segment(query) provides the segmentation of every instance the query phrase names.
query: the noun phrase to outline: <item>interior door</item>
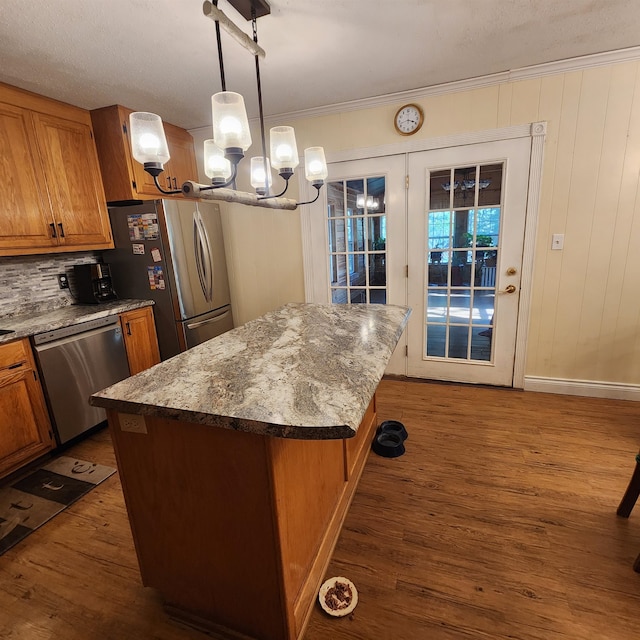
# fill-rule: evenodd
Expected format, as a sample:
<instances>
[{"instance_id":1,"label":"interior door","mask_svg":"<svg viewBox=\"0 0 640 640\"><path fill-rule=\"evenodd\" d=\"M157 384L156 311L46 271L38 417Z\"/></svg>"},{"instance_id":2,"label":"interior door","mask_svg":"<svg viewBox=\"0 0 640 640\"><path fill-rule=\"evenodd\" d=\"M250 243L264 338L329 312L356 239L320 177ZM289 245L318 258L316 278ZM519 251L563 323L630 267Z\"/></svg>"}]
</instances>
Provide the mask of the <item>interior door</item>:
<instances>
[{"instance_id":1,"label":"interior door","mask_svg":"<svg viewBox=\"0 0 640 640\"><path fill-rule=\"evenodd\" d=\"M408 197L408 304L414 309L408 326L407 376L508 386L512 386L513 378L531 143L530 137L509 140L453 147L409 154L410 187Z\"/></svg>"}]
</instances>

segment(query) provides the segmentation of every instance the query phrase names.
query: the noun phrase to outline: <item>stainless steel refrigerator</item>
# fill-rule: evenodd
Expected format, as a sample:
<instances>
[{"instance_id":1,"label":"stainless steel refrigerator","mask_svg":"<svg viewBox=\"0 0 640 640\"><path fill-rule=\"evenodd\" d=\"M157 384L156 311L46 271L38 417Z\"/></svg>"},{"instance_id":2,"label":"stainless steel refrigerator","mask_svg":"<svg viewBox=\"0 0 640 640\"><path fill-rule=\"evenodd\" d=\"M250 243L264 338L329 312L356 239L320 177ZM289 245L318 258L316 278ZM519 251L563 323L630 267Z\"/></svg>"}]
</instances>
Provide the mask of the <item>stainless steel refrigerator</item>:
<instances>
[{"instance_id":1,"label":"stainless steel refrigerator","mask_svg":"<svg viewBox=\"0 0 640 640\"><path fill-rule=\"evenodd\" d=\"M161 356L163 360L233 328L232 314L219 208L217 203L165 199L123 206L110 206L109 213L114 237L115 249L102 252L104 261L110 264L113 286L119 298L152 299Z\"/></svg>"}]
</instances>

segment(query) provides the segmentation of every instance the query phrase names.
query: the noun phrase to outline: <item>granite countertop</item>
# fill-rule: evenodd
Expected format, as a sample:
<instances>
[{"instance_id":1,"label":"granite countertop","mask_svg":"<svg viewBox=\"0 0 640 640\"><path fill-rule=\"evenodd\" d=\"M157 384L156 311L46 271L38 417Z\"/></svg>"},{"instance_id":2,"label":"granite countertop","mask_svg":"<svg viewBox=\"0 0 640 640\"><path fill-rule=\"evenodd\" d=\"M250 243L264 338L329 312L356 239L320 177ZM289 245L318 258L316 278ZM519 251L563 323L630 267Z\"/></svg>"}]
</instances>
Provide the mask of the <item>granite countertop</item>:
<instances>
[{"instance_id":1,"label":"granite countertop","mask_svg":"<svg viewBox=\"0 0 640 640\"><path fill-rule=\"evenodd\" d=\"M395 347L408 321L410 309L391 305L342 305L288 304L257 319L191 349L93 395L90 401L93 405L128 413L163 417L272 436L306 439L350 438L355 434Z\"/></svg>"},{"instance_id":2,"label":"granite countertop","mask_svg":"<svg viewBox=\"0 0 640 640\"><path fill-rule=\"evenodd\" d=\"M14 330L12 333L0 335L0 343L7 342L60 328L74 325L98 318L117 314L139 308L152 305L154 301L148 300L142 300L122 299L94 305L69 305L53 310L29 313L24 315L6 316L0 316L0 329Z\"/></svg>"}]
</instances>

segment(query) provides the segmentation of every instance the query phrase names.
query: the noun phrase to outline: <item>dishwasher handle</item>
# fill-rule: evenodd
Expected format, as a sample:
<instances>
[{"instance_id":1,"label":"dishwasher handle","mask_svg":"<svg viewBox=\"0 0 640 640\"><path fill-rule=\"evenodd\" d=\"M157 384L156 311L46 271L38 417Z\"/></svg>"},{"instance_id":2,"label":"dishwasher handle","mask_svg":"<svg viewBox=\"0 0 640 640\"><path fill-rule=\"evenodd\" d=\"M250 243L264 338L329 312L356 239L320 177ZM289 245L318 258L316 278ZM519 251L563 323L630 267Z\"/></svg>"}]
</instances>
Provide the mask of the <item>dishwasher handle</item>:
<instances>
[{"instance_id":1,"label":"dishwasher handle","mask_svg":"<svg viewBox=\"0 0 640 640\"><path fill-rule=\"evenodd\" d=\"M118 322L116 322L105 326L94 329L73 333L74 334L42 342L35 342L35 347L36 351L44 351L54 347L84 339L107 332L113 332L117 336L122 334L122 329Z\"/></svg>"}]
</instances>

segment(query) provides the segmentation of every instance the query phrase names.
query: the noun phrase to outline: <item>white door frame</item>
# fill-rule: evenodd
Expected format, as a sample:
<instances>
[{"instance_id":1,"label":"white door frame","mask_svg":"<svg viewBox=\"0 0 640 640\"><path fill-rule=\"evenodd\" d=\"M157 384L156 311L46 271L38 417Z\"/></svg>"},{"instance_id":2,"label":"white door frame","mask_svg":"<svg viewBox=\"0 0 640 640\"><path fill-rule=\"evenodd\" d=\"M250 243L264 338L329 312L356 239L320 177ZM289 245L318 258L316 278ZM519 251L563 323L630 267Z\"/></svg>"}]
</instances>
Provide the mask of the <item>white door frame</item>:
<instances>
[{"instance_id":1,"label":"white door frame","mask_svg":"<svg viewBox=\"0 0 640 640\"><path fill-rule=\"evenodd\" d=\"M532 137L532 142L523 255L514 368L514 387L523 388L533 277L533 265L538 222L546 122L533 123L480 131L435 137L429 139L411 140L392 144L327 153L327 162L337 162L351 160L356 160L421 151L515 138ZM314 272L311 248L312 239L311 228L311 208L307 205L301 208L301 225L303 252L303 261L306 301L313 301ZM314 198L308 182L299 176L299 185L302 202Z\"/></svg>"}]
</instances>

